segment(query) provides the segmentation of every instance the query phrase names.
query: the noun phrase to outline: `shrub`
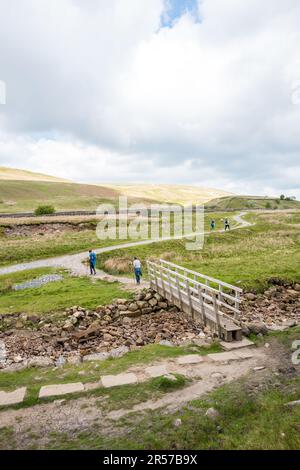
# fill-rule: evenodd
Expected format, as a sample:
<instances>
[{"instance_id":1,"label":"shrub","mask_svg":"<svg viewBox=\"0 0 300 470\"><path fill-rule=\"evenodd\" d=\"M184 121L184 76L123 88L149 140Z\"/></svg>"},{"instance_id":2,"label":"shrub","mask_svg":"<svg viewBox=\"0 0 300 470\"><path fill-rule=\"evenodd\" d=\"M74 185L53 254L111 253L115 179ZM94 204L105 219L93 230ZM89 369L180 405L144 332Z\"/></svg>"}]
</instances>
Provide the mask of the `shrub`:
<instances>
[{"instance_id":1,"label":"shrub","mask_svg":"<svg viewBox=\"0 0 300 470\"><path fill-rule=\"evenodd\" d=\"M35 210L35 215L37 216L46 215L50 215L55 213L55 209L53 206L49 205L40 205L42 206L38 206Z\"/></svg>"},{"instance_id":2,"label":"shrub","mask_svg":"<svg viewBox=\"0 0 300 470\"><path fill-rule=\"evenodd\" d=\"M272 207L270 202L268 202L265 204L265 208L267 209L271 209Z\"/></svg>"}]
</instances>

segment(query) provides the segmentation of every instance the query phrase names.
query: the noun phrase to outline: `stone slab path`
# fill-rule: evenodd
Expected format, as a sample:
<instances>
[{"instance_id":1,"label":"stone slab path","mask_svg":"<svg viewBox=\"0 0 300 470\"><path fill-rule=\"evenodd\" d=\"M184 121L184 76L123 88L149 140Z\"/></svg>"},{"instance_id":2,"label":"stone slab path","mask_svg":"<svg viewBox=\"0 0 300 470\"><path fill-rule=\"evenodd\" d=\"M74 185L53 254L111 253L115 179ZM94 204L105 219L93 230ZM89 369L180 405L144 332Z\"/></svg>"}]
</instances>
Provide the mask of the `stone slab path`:
<instances>
[{"instance_id":1,"label":"stone slab path","mask_svg":"<svg viewBox=\"0 0 300 470\"><path fill-rule=\"evenodd\" d=\"M42 398L54 396L62 396L67 394L76 393L84 391L84 386L82 383L78 382L79 383L75 383L61 384L45 386L41 387L39 394L39 398Z\"/></svg>"},{"instance_id":2,"label":"stone slab path","mask_svg":"<svg viewBox=\"0 0 300 470\"><path fill-rule=\"evenodd\" d=\"M133 373L126 373L122 374L114 375L101 376L101 382L104 388L109 388L111 387L125 385L137 383L138 379L136 375Z\"/></svg>"},{"instance_id":3,"label":"stone slab path","mask_svg":"<svg viewBox=\"0 0 300 470\"><path fill-rule=\"evenodd\" d=\"M26 391L26 387L21 387L23 388L16 389L15 391L9 392L0 391L0 406L4 406L22 403L25 397Z\"/></svg>"},{"instance_id":4,"label":"stone slab path","mask_svg":"<svg viewBox=\"0 0 300 470\"><path fill-rule=\"evenodd\" d=\"M45 267L56 268L63 268L69 270L72 275L83 276L89 276L89 268L83 263L87 258L87 251L76 254L50 258L12 265L6 267L0 268L0 275L8 274L25 270ZM145 245L175 239L175 238L180 239L188 237L188 234L183 237L168 237L163 239L151 240L142 240L95 249L96 254L106 253L111 251ZM94 278L113 282L117 281L125 285L137 287L133 278L121 277L113 276L109 275L103 271L97 269L97 274ZM253 225L242 218L247 212L242 212L240 214L232 216L238 225L230 229L235 230ZM142 281L141 287L147 287L150 283ZM218 230L212 233L225 232L223 230ZM205 235L211 234L212 232L205 232Z\"/></svg>"},{"instance_id":5,"label":"stone slab path","mask_svg":"<svg viewBox=\"0 0 300 470\"><path fill-rule=\"evenodd\" d=\"M126 372L120 374L101 376L99 382L96 382L84 384L80 382L48 385L41 387L38 395L40 399L51 397L57 397L75 393L78 393L103 387L107 388L143 382L156 377L167 376L177 373L192 378L204 375L209 376L216 371L215 365L223 365L235 361L240 363L246 360L252 359L255 361L254 366L257 366L256 361L261 358L261 352L256 349L243 349L232 352L227 352L211 354L204 356L195 354L182 356L175 358L169 358L147 367L139 366L130 367ZM11 392L0 391L0 406L4 406L13 404L20 403L24 400L26 392L26 386ZM240 370L237 364L233 369ZM219 377L215 376L214 380Z\"/></svg>"},{"instance_id":6,"label":"stone slab path","mask_svg":"<svg viewBox=\"0 0 300 470\"><path fill-rule=\"evenodd\" d=\"M229 351L242 348L254 346L254 342L253 342L246 338L244 338L240 341L236 341L228 342L222 341L221 340L220 345L224 350Z\"/></svg>"}]
</instances>

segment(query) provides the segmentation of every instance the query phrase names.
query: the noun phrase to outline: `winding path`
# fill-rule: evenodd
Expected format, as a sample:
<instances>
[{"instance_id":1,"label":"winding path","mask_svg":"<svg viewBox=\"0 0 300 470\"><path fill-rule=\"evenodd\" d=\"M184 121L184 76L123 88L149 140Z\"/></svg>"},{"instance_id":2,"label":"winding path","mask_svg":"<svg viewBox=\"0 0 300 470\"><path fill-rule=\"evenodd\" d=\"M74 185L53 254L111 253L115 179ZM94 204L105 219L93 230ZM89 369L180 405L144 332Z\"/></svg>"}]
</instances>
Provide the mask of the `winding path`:
<instances>
[{"instance_id":1,"label":"winding path","mask_svg":"<svg viewBox=\"0 0 300 470\"><path fill-rule=\"evenodd\" d=\"M55 268L63 268L69 270L72 275L81 276L89 276L89 267L83 263L87 256L87 252L85 251L77 254L67 255L22 263L0 268L0 275L3 275L26 270L46 267ZM190 236L185 234L184 236L160 238L161 239L151 239L135 241L126 243L99 248L94 250L98 254L104 253L120 249L128 248L176 239L188 238ZM124 284L134 284L134 280L131 278L112 276L98 269L97 274L94 278L110 281L118 281ZM253 225L255 225L242 219L246 212L242 212L232 217L238 225L234 226L231 230L235 230ZM224 232L223 228L212 233L217 233ZM204 232L205 236L213 232ZM143 287L146 287L147 283L143 282ZM200 235L197 233L189 235Z\"/></svg>"}]
</instances>

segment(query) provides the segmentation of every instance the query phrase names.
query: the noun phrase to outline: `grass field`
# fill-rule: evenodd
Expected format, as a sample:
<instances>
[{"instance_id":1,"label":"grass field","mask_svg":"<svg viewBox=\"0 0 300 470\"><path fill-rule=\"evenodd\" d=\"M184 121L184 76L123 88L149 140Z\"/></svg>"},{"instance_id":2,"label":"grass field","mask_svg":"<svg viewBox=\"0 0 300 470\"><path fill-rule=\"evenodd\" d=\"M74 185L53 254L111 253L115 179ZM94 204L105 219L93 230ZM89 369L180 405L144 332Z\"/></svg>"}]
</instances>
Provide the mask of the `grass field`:
<instances>
[{"instance_id":1,"label":"grass field","mask_svg":"<svg viewBox=\"0 0 300 470\"><path fill-rule=\"evenodd\" d=\"M270 278L281 278L292 281L300 281L300 234L299 230L300 222L300 212L290 213L252 213L247 216L249 220L255 222L253 226L225 233L215 233L205 237L204 250L196 251L186 251L184 240L169 241L127 249L125 254L122 250L117 250L111 253L102 254L98 256L98 264L100 268L107 266L107 259L119 262L129 260L134 256L138 256L145 265L145 260L162 258L200 272L246 288L252 288L263 289ZM128 274L124 270L122 274Z\"/></svg>"},{"instance_id":2,"label":"grass field","mask_svg":"<svg viewBox=\"0 0 300 470\"><path fill-rule=\"evenodd\" d=\"M67 274L61 271L50 269L41 268L2 276L0 276L0 311L2 314L22 312L40 314L51 312L58 312L70 306L79 305L87 309L95 308L100 305L110 304L115 298L130 298L131 294L127 291L121 290L119 283L110 283L99 280L92 280L89 278L71 277ZM16 291L11 289L12 285L34 279L42 275L57 272L63 274L64 280L49 283L42 287Z\"/></svg>"}]
</instances>

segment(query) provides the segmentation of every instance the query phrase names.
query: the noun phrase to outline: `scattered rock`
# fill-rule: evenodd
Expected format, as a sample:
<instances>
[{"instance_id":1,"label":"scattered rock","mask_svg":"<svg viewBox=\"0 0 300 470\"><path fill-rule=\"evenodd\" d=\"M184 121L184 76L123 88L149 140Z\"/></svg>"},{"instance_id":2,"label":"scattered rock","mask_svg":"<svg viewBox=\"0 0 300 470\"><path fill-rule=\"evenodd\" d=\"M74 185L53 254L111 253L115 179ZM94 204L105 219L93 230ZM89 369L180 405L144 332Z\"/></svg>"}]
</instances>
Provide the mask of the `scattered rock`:
<instances>
[{"instance_id":1,"label":"scattered rock","mask_svg":"<svg viewBox=\"0 0 300 470\"><path fill-rule=\"evenodd\" d=\"M67 363L78 364L83 360L103 360L107 357L120 357L129 351L137 350L144 345L156 343L171 347L176 345L200 341L207 343L208 338L198 322L188 318L174 306L150 289L144 292L140 292L133 300L119 299L109 306L99 306L94 310L88 310L77 305L65 309L64 314L60 313L57 319L53 314L43 316L43 323L39 324L37 328L31 325L24 330L23 323L19 314L6 316L3 322L8 321L8 327L5 331L6 358L4 367L10 367L14 364L24 367L30 358L35 360L30 364L40 363L46 365L49 359L49 364L58 364L61 356ZM26 319L35 325L41 319L37 316L31 315ZM15 327L17 322L22 322L22 329L17 331ZM19 361L14 363L14 358Z\"/></svg>"},{"instance_id":2,"label":"scattered rock","mask_svg":"<svg viewBox=\"0 0 300 470\"><path fill-rule=\"evenodd\" d=\"M174 427L180 427L182 424L182 420L180 418L176 418L178 419L175 419L173 423Z\"/></svg>"},{"instance_id":3,"label":"scattered rock","mask_svg":"<svg viewBox=\"0 0 300 470\"><path fill-rule=\"evenodd\" d=\"M296 401L292 401L285 404L285 406L290 407L292 407L300 405L300 400L294 400Z\"/></svg>"},{"instance_id":4,"label":"scattered rock","mask_svg":"<svg viewBox=\"0 0 300 470\"><path fill-rule=\"evenodd\" d=\"M220 415L219 411L212 407L213 408L210 408L206 411L205 416L207 416L209 419L214 420L218 419L220 416Z\"/></svg>"}]
</instances>

